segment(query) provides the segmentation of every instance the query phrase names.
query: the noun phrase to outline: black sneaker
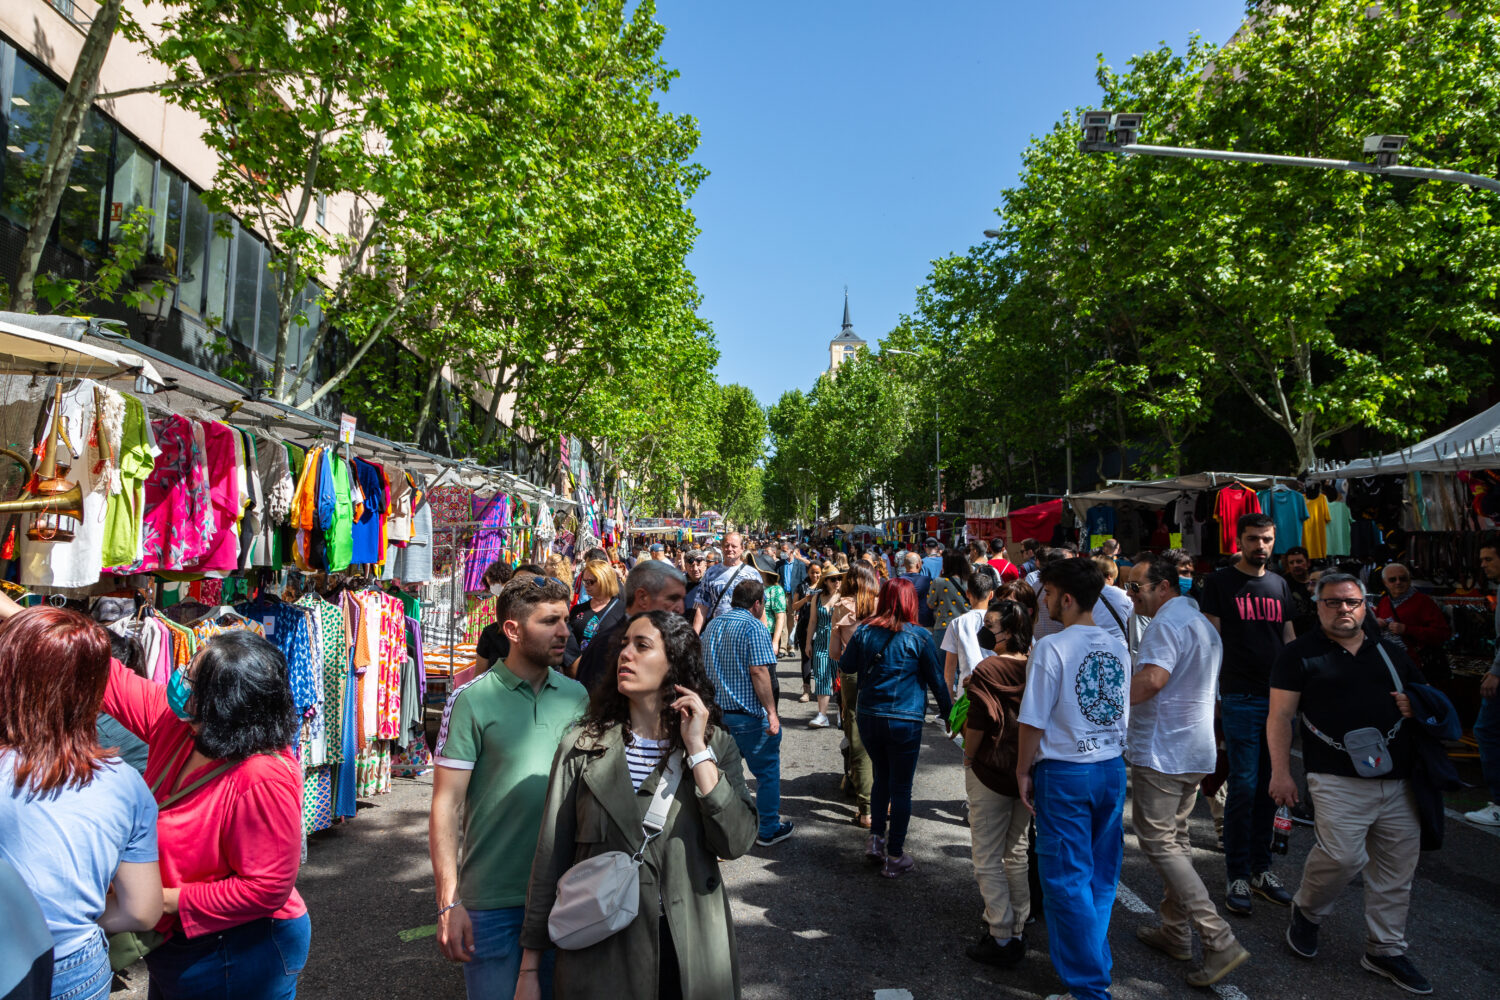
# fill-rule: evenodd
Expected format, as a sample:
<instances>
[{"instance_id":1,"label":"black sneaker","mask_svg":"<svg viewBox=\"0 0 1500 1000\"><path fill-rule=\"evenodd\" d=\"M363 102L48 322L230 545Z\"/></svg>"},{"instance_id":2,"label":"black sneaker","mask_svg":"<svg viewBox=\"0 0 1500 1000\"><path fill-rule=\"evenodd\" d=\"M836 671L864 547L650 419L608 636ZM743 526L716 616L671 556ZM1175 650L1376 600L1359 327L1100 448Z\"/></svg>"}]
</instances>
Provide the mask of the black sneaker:
<instances>
[{"instance_id":1,"label":"black sneaker","mask_svg":"<svg viewBox=\"0 0 1500 1000\"><path fill-rule=\"evenodd\" d=\"M986 930L975 943L966 947L965 953L971 960L999 968L1009 968L1015 966L1024 958L1026 950L1024 940L1018 937L1013 938L1004 945L997 944L993 936Z\"/></svg>"},{"instance_id":2,"label":"black sneaker","mask_svg":"<svg viewBox=\"0 0 1500 1000\"><path fill-rule=\"evenodd\" d=\"M1405 955L1389 956L1377 956L1366 954L1361 959L1361 966L1370 971L1388 978L1402 988L1414 994L1429 994L1433 992L1431 984Z\"/></svg>"},{"instance_id":3,"label":"black sneaker","mask_svg":"<svg viewBox=\"0 0 1500 1000\"><path fill-rule=\"evenodd\" d=\"M1293 896L1272 872L1266 871L1253 877L1250 882L1251 889L1257 894L1269 901L1278 905L1289 906L1292 902Z\"/></svg>"},{"instance_id":4,"label":"black sneaker","mask_svg":"<svg viewBox=\"0 0 1500 1000\"><path fill-rule=\"evenodd\" d=\"M1299 957L1310 959L1317 955L1319 926L1311 921L1293 904L1291 908L1291 919L1286 934L1286 939L1289 946Z\"/></svg>"},{"instance_id":5,"label":"black sneaker","mask_svg":"<svg viewBox=\"0 0 1500 1000\"><path fill-rule=\"evenodd\" d=\"M1238 878L1229 882L1226 893L1226 909L1235 914L1242 915L1250 915L1252 911L1250 880Z\"/></svg>"},{"instance_id":6,"label":"black sneaker","mask_svg":"<svg viewBox=\"0 0 1500 1000\"><path fill-rule=\"evenodd\" d=\"M783 821L774 833L768 836L764 835L757 836L755 843L759 846L766 847L775 845L789 838L793 829L793 823Z\"/></svg>"}]
</instances>

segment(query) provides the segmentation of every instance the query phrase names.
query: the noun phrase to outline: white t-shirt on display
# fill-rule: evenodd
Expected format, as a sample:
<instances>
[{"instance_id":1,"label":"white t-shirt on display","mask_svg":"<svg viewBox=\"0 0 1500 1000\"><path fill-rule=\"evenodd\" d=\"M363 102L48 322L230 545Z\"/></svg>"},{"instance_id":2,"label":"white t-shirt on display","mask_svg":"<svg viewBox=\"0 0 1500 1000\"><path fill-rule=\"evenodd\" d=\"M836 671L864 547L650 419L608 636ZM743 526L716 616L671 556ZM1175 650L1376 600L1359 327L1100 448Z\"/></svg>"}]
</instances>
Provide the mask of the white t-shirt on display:
<instances>
[{"instance_id":1,"label":"white t-shirt on display","mask_svg":"<svg viewBox=\"0 0 1500 1000\"><path fill-rule=\"evenodd\" d=\"M1217 757L1213 721L1223 640L1189 598L1177 597L1162 605L1146 630L1136 658L1138 664L1159 666L1171 675L1165 686L1153 697L1134 706L1130 715L1130 750L1127 756L1130 763L1168 774L1206 774L1214 771Z\"/></svg>"},{"instance_id":2,"label":"white t-shirt on display","mask_svg":"<svg viewBox=\"0 0 1500 1000\"><path fill-rule=\"evenodd\" d=\"M1038 642L1033 648L1027 684L1017 721L1043 731L1036 759L1094 763L1117 759L1125 750L1129 721L1129 654L1124 640L1097 626L1073 625Z\"/></svg>"},{"instance_id":3,"label":"white t-shirt on display","mask_svg":"<svg viewBox=\"0 0 1500 1000\"><path fill-rule=\"evenodd\" d=\"M963 691L963 682L986 656L986 652L978 643L977 633L983 627L985 609L972 609L953 618L944 634L940 647L941 651L956 653L958 658L955 695Z\"/></svg>"}]
</instances>

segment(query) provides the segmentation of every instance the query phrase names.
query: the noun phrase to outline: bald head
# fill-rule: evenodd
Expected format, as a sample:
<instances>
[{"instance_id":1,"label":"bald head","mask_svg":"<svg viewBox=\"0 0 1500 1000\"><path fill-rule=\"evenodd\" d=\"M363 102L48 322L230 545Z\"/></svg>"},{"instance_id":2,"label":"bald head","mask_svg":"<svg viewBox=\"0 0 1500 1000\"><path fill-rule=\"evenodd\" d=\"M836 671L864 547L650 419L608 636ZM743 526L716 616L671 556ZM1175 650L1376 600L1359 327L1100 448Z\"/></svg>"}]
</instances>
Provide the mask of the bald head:
<instances>
[{"instance_id":1,"label":"bald head","mask_svg":"<svg viewBox=\"0 0 1500 1000\"><path fill-rule=\"evenodd\" d=\"M724 565L731 567L738 566L741 562L744 550L743 539L739 532L730 532L724 536L723 549Z\"/></svg>"}]
</instances>

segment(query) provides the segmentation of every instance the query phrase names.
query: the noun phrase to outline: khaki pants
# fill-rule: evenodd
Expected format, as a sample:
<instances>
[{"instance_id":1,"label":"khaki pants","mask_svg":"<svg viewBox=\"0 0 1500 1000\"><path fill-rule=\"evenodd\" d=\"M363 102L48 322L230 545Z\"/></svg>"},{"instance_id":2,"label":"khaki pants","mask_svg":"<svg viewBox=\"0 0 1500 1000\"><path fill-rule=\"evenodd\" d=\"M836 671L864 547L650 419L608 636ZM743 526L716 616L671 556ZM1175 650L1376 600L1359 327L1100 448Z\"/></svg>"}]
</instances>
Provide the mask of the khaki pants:
<instances>
[{"instance_id":1,"label":"khaki pants","mask_svg":"<svg viewBox=\"0 0 1500 1000\"><path fill-rule=\"evenodd\" d=\"M1227 923L1217 911L1201 878L1193 867L1189 837L1188 818L1197 800L1198 787L1205 774L1170 775L1136 765L1132 769L1132 822L1141 848L1164 881L1164 897L1159 909L1162 932L1190 951L1192 930L1196 927L1206 950L1219 951L1233 945L1235 938Z\"/></svg>"},{"instance_id":2,"label":"khaki pants","mask_svg":"<svg viewBox=\"0 0 1500 1000\"><path fill-rule=\"evenodd\" d=\"M1338 897L1356 874L1363 876L1368 954L1380 956L1404 955L1408 945L1404 936L1412 883L1419 858L1420 830L1415 801L1408 780L1365 779L1317 773L1307 774L1309 791L1314 804L1316 842L1307 859L1295 903L1308 919L1317 924L1332 911Z\"/></svg>"},{"instance_id":3,"label":"khaki pants","mask_svg":"<svg viewBox=\"0 0 1500 1000\"><path fill-rule=\"evenodd\" d=\"M856 796L858 813L869 814L873 774L871 762L860 735L857 723L858 674L853 673L840 673L840 703L841 727L850 744L845 754L846 776L852 784Z\"/></svg>"},{"instance_id":4,"label":"khaki pants","mask_svg":"<svg viewBox=\"0 0 1500 1000\"><path fill-rule=\"evenodd\" d=\"M965 781L970 812L972 858L978 884L985 906L984 918L992 936L1001 939L1022 936L1030 911L1030 898L1027 850L1027 832L1031 815L1019 798L999 794L985 786L970 768L965 768Z\"/></svg>"}]
</instances>

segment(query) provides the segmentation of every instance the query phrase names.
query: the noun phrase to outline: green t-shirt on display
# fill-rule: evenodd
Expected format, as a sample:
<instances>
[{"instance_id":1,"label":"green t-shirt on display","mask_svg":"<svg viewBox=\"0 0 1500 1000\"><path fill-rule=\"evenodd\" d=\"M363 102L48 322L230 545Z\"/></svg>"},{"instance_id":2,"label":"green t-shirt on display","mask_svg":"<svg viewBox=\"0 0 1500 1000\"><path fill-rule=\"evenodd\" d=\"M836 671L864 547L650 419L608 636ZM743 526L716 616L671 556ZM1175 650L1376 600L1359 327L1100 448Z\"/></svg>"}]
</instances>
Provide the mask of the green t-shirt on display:
<instances>
[{"instance_id":1,"label":"green t-shirt on display","mask_svg":"<svg viewBox=\"0 0 1500 1000\"><path fill-rule=\"evenodd\" d=\"M330 572L348 569L352 559L352 538L353 508L348 465L337 455L331 457L335 498L335 503L332 524L326 535L327 555Z\"/></svg>"},{"instance_id":2,"label":"green t-shirt on display","mask_svg":"<svg viewBox=\"0 0 1500 1000\"><path fill-rule=\"evenodd\" d=\"M484 674L454 691L446 708L435 751L436 766L472 771L464 809L463 850L459 868L459 896L469 911L523 906L542 818L552 762L563 735L581 719L589 702L584 686L552 669L538 694L503 663L496 663Z\"/></svg>"}]
</instances>

